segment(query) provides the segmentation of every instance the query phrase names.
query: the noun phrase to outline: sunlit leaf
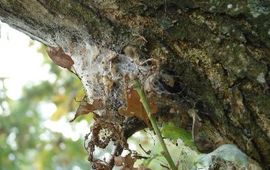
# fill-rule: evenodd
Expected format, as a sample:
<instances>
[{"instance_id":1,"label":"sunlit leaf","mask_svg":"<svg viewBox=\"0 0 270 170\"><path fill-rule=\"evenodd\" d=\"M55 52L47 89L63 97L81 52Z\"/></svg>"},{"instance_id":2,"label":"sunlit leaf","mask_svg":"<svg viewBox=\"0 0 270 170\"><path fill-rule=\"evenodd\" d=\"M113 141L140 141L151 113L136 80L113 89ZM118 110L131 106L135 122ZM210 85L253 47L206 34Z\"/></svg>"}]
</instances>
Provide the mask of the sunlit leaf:
<instances>
[{"instance_id":1,"label":"sunlit leaf","mask_svg":"<svg viewBox=\"0 0 270 170\"><path fill-rule=\"evenodd\" d=\"M57 104L64 103L67 99L67 97L68 96L59 94L57 95L52 96L52 101Z\"/></svg>"},{"instance_id":2,"label":"sunlit leaf","mask_svg":"<svg viewBox=\"0 0 270 170\"><path fill-rule=\"evenodd\" d=\"M62 116L66 115L68 111L67 110L66 108L62 107L58 107L56 111L51 115L50 119L54 121L55 121L59 120Z\"/></svg>"},{"instance_id":3,"label":"sunlit leaf","mask_svg":"<svg viewBox=\"0 0 270 170\"><path fill-rule=\"evenodd\" d=\"M164 139L164 141L173 160L178 166L178 170L188 170L193 169L193 166L196 161L198 157L198 153L189 147L185 145L181 144L181 141L173 142L173 140L169 139ZM142 147L148 151L149 148L151 152L146 155L146 159L138 159L135 164L138 165L142 164L144 166L154 170L157 169L167 169L163 167L166 166L166 167L170 166L168 165L166 160L162 153L162 147L159 142L151 143L150 141L150 143L142 145ZM151 134L154 135L148 140L157 140L155 134ZM141 154L145 155L145 151L143 151L143 153L139 150L137 150L139 154ZM174 129L174 125L172 126L173 128L171 129ZM153 132L148 132L151 133Z\"/></svg>"},{"instance_id":4,"label":"sunlit leaf","mask_svg":"<svg viewBox=\"0 0 270 170\"><path fill-rule=\"evenodd\" d=\"M167 122L169 123L164 123L161 129L162 136L166 138L174 140L176 142L177 139L181 139L186 145L190 147L195 148L195 146L192 140L192 134L183 129L176 126L171 122Z\"/></svg>"}]
</instances>

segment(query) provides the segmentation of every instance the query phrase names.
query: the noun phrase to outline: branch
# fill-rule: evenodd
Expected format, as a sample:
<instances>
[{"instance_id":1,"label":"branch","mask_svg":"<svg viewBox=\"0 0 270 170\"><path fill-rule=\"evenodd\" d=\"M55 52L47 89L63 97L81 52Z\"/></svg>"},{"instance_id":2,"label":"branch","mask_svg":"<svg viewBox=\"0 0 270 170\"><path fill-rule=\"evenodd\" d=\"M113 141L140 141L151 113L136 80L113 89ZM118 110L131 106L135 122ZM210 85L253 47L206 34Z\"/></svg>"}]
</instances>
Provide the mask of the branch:
<instances>
[{"instance_id":1,"label":"branch","mask_svg":"<svg viewBox=\"0 0 270 170\"><path fill-rule=\"evenodd\" d=\"M163 139L161 135L161 133L157 125L155 117L152 116L152 114L151 109L145 94L143 89L142 88L140 83L139 80L135 80L134 88L137 92L140 97L140 100L143 105L148 117L155 132L161 145L163 150L163 154L168 163L172 170L177 170L177 168L174 163L169 152Z\"/></svg>"}]
</instances>

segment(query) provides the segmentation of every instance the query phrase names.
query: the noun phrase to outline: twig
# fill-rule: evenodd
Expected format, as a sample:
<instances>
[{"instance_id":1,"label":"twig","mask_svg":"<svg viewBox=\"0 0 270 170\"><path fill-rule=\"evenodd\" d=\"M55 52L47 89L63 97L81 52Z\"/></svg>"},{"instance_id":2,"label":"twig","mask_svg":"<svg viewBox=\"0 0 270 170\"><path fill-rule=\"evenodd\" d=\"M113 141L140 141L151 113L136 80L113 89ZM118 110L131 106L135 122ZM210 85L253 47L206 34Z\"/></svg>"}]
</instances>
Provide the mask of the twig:
<instances>
[{"instance_id":1,"label":"twig","mask_svg":"<svg viewBox=\"0 0 270 170\"><path fill-rule=\"evenodd\" d=\"M152 114L151 109L145 94L143 89L142 88L140 83L139 80L136 79L135 82L134 87L133 87L137 92L140 97L140 101L143 105L148 117L155 132L161 145L163 150L163 154L169 165L172 170L177 170L177 168L174 163L168 150L164 141L162 137L159 129L157 125L155 117L152 116Z\"/></svg>"}]
</instances>

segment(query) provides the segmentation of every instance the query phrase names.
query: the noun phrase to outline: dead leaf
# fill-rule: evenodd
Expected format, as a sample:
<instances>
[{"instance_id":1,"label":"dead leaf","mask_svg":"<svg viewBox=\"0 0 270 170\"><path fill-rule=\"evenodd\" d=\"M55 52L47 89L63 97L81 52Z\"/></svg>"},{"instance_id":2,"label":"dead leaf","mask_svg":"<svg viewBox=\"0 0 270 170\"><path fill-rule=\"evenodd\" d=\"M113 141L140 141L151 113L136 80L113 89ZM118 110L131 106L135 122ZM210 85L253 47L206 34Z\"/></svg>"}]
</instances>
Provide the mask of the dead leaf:
<instances>
[{"instance_id":1,"label":"dead leaf","mask_svg":"<svg viewBox=\"0 0 270 170\"><path fill-rule=\"evenodd\" d=\"M125 159L124 164L124 168L134 169L133 168L134 164L136 160L136 158L132 157L130 153L129 156L128 154L125 158L124 156Z\"/></svg>"},{"instance_id":2,"label":"dead leaf","mask_svg":"<svg viewBox=\"0 0 270 170\"><path fill-rule=\"evenodd\" d=\"M124 161L123 157L121 156L115 156L114 158L114 162L116 166L122 166Z\"/></svg>"},{"instance_id":3,"label":"dead leaf","mask_svg":"<svg viewBox=\"0 0 270 170\"><path fill-rule=\"evenodd\" d=\"M126 102L127 103L127 107L123 106L118 109L118 111L121 115L128 116L135 116L141 120L143 120L149 127L149 120L146 112L141 102L140 103L140 98L137 92L137 91L132 88L127 88L124 93ZM149 101L152 113L156 113L157 111L157 107L154 101L150 99Z\"/></svg>"},{"instance_id":4,"label":"dead leaf","mask_svg":"<svg viewBox=\"0 0 270 170\"><path fill-rule=\"evenodd\" d=\"M103 104L102 100L94 100L93 104L89 104L86 99L86 97L84 97L82 101L81 101L79 106L73 119L69 121L72 122L79 116L87 114L90 112L94 112L96 110L101 109L103 108Z\"/></svg>"},{"instance_id":5,"label":"dead leaf","mask_svg":"<svg viewBox=\"0 0 270 170\"><path fill-rule=\"evenodd\" d=\"M93 169L102 170L111 170L112 168L110 165L103 161L99 160L94 160L93 163L92 167Z\"/></svg>"},{"instance_id":6,"label":"dead leaf","mask_svg":"<svg viewBox=\"0 0 270 170\"><path fill-rule=\"evenodd\" d=\"M66 54L65 53L62 48L58 48L50 47L48 49L47 47L47 52L49 57L51 58L53 62L59 66L64 68L71 69L71 67L74 63L74 62L70 56Z\"/></svg>"},{"instance_id":7,"label":"dead leaf","mask_svg":"<svg viewBox=\"0 0 270 170\"><path fill-rule=\"evenodd\" d=\"M128 154L128 155L124 157L120 156L115 156L114 158L114 162L116 166L122 166L121 170L134 170L138 168L134 168L134 163L136 162L136 158L132 157L131 154Z\"/></svg>"}]
</instances>

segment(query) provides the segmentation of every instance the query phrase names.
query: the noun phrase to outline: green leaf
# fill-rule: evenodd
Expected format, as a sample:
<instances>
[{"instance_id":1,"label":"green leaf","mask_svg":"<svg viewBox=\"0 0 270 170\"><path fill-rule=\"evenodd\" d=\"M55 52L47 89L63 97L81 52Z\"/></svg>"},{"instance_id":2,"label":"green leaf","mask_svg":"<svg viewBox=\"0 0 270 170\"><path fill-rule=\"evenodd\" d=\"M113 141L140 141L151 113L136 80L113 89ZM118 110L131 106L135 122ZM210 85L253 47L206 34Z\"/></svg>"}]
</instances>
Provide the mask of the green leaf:
<instances>
[{"instance_id":1,"label":"green leaf","mask_svg":"<svg viewBox=\"0 0 270 170\"><path fill-rule=\"evenodd\" d=\"M192 148L192 149L196 148L192 140L192 134L183 129L176 126L171 122L167 122L169 123L164 123L161 130L162 136L169 139L173 140L175 142L178 140L176 139L181 139L184 143L186 145Z\"/></svg>"}]
</instances>

